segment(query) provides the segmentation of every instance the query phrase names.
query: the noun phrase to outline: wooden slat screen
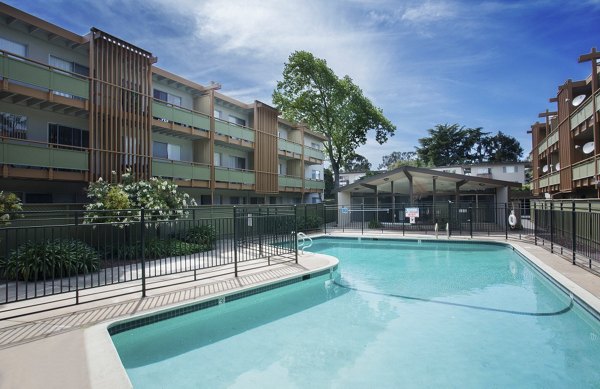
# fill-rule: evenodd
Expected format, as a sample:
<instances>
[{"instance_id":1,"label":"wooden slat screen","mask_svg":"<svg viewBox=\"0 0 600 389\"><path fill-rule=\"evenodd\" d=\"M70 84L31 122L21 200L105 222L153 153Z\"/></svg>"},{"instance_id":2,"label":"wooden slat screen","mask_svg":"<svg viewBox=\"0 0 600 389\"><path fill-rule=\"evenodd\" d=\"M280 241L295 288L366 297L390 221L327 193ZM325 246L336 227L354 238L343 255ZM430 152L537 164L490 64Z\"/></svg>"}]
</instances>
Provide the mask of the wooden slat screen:
<instances>
[{"instance_id":1,"label":"wooden slat screen","mask_svg":"<svg viewBox=\"0 0 600 389\"><path fill-rule=\"evenodd\" d=\"M273 108L258 102L256 102L254 110L255 148L254 157L255 161L256 181L256 192L264 194L273 194L278 193L278 153L277 136L278 132L277 115L277 111Z\"/></svg>"},{"instance_id":2,"label":"wooden slat screen","mask_svg":"<svg viewBox=\"0 0 600 389\"><path fill-rule=\"evenodd\" d=\"M572 164L572 139L570 127L569 113L572 96L571 97L572 91L568 84L565 87L561 88L558 94L558 117L560 121L559 126L559 160L561 169L560 172L560 191L564 192L568 192L572 190L571 166Z\"/></svg>"},{"instance_id":3,"label":"wooden slat screen","mask_svg":"<svg viewBox=\"0 0 600 389\"><path fill-rule=\"evenodd\" d=\"M91 96L90 101L90 146L92 150L90 162L93 181L101 177L106 180L119 179L122 173L129 167L138 179L147 179L151 172L151 96L152 92L151 75L152 55L127 43L93 28L90 51ZM116 177L111 175L112 170L118 173Z\"/></svg>"}]
</instances>

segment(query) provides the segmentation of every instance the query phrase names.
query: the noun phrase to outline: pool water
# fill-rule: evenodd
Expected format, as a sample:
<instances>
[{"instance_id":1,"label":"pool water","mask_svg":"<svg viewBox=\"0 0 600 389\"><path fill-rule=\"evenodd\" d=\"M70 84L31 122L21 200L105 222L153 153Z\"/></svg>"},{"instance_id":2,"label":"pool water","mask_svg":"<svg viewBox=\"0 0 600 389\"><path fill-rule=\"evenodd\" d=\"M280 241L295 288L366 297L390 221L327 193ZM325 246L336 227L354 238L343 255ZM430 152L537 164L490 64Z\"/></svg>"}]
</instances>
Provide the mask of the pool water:
<instances>
[{"instance_id":1,"label":"pool water","mask_svg":"<svg viewBox=\"0 0 600 389\"><path fill-rule=\"evenodd\" d=\"M595 318L537 271L510 247L498 244L325 238L315 240L311 250L340 258L339 273L319 277L178 317L113 335L113 341L135 388L273 388L524 387L600 387L600 324Z\"/></svg>"}]
</instances>

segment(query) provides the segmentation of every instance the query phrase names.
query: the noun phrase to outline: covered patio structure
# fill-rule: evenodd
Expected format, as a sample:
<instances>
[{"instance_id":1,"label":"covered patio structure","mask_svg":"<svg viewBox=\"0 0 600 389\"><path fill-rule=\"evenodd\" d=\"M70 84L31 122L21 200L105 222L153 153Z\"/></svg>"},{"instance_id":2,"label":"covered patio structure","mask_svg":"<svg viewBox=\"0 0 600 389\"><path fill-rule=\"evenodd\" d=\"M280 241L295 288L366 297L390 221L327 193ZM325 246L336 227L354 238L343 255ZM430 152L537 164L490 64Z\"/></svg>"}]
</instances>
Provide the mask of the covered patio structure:
<instances>
[{"instance_id":1,"label":"covered patio structure","mask_svg":"<svg viewBox=\"0 0 600 389\"><path fill-rule=\"evenodd\" d=\"M366 220L372 220L374 216L378 222L382 220L389 223L404 223L406 218L403 209L416 207L426 213L432 223L448 219L452 208L461 213L466 213L468 207L477 209L490 208L488 212L497 213L499 209L507 209L511 187L517 188L522 187L520 183L497 180L483 177L457 174L409 166L404 166L391 171L362 179L352 184L337 189L337 196L339 212L338 223L342 225L353 220L350 209L357 213L362 208L362 219L366 219L364 212L368 212ZM494 214L492 218L503 224L504 218ZM423 222L424 217L420 215Z\"/></svg>"}]
</instances>

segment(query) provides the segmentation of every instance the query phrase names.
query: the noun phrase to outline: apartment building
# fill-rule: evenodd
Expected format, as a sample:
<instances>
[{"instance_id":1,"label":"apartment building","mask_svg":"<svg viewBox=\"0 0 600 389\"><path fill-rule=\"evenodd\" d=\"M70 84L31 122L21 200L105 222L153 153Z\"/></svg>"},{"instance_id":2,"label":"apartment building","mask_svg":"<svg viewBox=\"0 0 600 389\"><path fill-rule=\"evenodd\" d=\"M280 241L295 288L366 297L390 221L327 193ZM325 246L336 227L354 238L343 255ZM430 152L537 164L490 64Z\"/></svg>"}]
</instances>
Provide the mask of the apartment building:
<instances>
[{"instance_id":1,"label":"apartment building","mask_svg":"<svg viewBox=\"0 0 600 389\"><path fill-rule=\"evenodd\" d=\"M277 110L260 101L247 104L220 93L218 84L202 85L169 72L156 66L157 60L150 52L95 28L83 37L0 2L0 189L19 194L25 203L85 201L85 189L89 182L99 179L118 180L121 173L130 168L139 178L162 177L172 180L201 204L290 203L321 201L323 189L323 136L305 127L279 118Z\"/></svg>"},{"instance_id":2,"label":"apartment building","mask_svg":"<svg viewBox=\"0 0 600 389\"><path fill-rule=\"evenodd\" d=\"M529 169L529 162L503 162L501 163L488 163L466 164L443 166L431 168L433 170L457 174L486 178L511 182L517 182L521 184L526 184L526 170Z\"/></svg>"},{"instance_id":3,"label":"apartment building","mask_svg":"<svg viewBox=\"0 0 600 389\"><path fill-rule=\"evenodd\" d=\"M540 195L546 198L600 198L600 133L597 112L600 108L600 96L598 92L598 77L600 53L593 48L590 53L579 56L579 63L592 63L591 75L584 80L574 81L570 79L558 88L557 97L549 99L551 103L556 103L556 111L547 110L539 115L543 122L537 122L531 126L532 142L532 188L534 195Z\"/></svg>"}]
</instances>

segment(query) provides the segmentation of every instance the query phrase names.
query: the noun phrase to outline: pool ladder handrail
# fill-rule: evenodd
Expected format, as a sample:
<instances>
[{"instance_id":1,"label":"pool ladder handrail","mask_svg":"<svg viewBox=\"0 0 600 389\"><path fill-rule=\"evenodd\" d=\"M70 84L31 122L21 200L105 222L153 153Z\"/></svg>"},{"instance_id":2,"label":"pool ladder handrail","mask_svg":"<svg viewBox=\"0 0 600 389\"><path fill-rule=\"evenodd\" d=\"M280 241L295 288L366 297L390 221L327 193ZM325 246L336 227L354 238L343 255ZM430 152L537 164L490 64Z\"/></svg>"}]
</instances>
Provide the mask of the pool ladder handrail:
<instances>
[{"instance_id":1,"label":"pool ladder handrail","mask_svg":"<svg viewBox=\"0 0 600 389\"><path fill-rule=\"evenodd\" d=\"M305 233L301 232L297 232L297 241L298 239L297 247L302 249L301 250L302 254L304 254L304 249L312 247L313 242L312 238L308 237ZM308 244L306 244L306 240L308 240ZM302 240L302 243L299 243L300 240Z\"/></svg>"}]
</instances>

